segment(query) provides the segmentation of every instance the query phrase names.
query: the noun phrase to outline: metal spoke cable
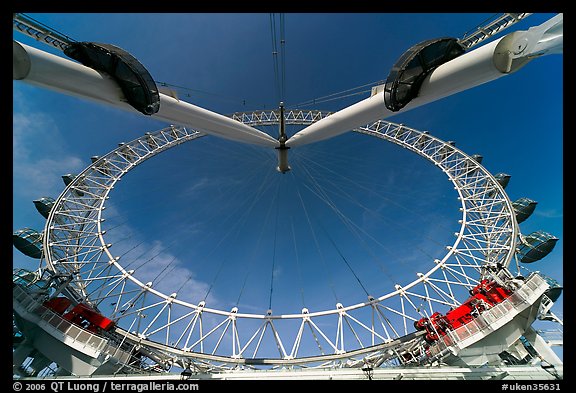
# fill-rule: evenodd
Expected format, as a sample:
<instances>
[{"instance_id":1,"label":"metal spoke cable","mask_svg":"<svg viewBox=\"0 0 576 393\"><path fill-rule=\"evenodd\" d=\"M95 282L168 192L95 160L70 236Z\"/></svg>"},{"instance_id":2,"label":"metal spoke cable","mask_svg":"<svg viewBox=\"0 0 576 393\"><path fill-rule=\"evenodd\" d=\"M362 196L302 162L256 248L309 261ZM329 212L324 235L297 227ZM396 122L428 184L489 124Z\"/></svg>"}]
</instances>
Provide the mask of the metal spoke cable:
<instances>
[{"instance_id":1,"label":"metal spoke cable","mask_svg":"<svg viewBox=\"0 0 576 393\"><path fill-rule=\"evenodd\" d=\"M107 232L120 227L126 225L129 220L130 219L126 219L122 221L121 221L113 226L108 228L106 228ZM111 216L107 216L106 219L108 222L112 219L116 219L120 217L124 217L124 215L118 214Z\"/></svg>"},{"instance_id":2,"label":"metal spoke cable","mask_svg":"<svg viewBox=\"0 0 576 393\"><path fill-rule=\"evenodd\" d=\"M248 178L241 183L243 189L253 189L253 192L244 192L238 189L238 185L233 185L235 191L231 192L223 192L222 195L230 196L235 195L234 200L238 200L237 196L244 195L245 197L242 201L238 202L238 208L234 210L242 213L239 214L227 214L225 220L221 223L227 230L225 234L218 236L218 240L212 249L203 257L206 259L216 251L221 248L220 245L225 241L231 237L237 239L250 216L252 212L272 184L269 179L274 173L270 171L266 171L266 175L262 176L261 172L254 170L250 170ZM218 143L216 151L227 156L237 155L238 159L242 159L247 162L262 167L263 158L268 158L263 153L261 149L254 149L250 146L251 150L249 154L238 154L237 149L233 149L228 146L223 146ZM206 293L204 299L205 300L214 288L225 266L231 259L223 257ZM253 179L259 179L261 184L257 187L253 187ZM226 223L236 218L235 222ZM215 221L218 217L212 217ZM221 200L216 197L216 201ZM220 206L219 202L215 205Z\"/></svg>"},{"instance_id":3,"label":"metal spoke cable","mask_svg":"<svg viewBox=\"0 0 576 393\"><path fill-rule=\"evenodd\" d=\"M269 305L268 309L272 310L272 302L273 288L276 259L277 238L278 230L278 219L280 207L280 186L279 188L280 183L278 183L277 192L276 199L275 197L276 203L276 212L274 230L274 237L273 248L272 263L270 281Z\"/></svg>"},{"instance_id":4,"label":"metal spoke cable","mask_svg":"<svg viewBox=\"0 0 576 393\"><path fill-rule=\"evenodd\" d=\"M278 55L278 51L276 33L276 27L275 14L271 12L270 17L270 22L272 45L272 51L273 65L274 79L276 95L276 101L279 102L281 101L281 90L279 76Z\"/></svg>"},{"instance_id":5,"label":"metal spoke cable","mask_svg":"<svg viewBox=\"0 0 576 393\"><path fill-rule=\"evenodd\" d=\"M386 253L391 255L392 258L396 259L397 257L392 254L379 240L375 239L372 235L356 224L337 209L335 210L331 204L325 200L325 197L321 195L316 191L311 189L308 185L304 186L333 210L346 227L358 240L363 249L371 256L373 261L388 279L390 282L394 283L398 281L388 270L380 260L380 258L368 244L366 240L367 238L372 240L378 245L383 248ZM403 260L399 260L400 263L404 264Z\"/></svg>"},{"instance_id":6,"label":"metal spoke cable","mask_svg":"<svg viewBox=\"0 0 576 393\"><path fill-rule=\"evenodd\" d=\"M307 221L309 227L318 253L323 264L325 270L328 274L329 281L329 285L333 294L334 298L337 303L339 300L335 288L331 273L329 269L327 269L327 265L324 254L321 250L314 228L311 221L298 185L297 184L296 190ZM292 171L289 173L295 178L294 172Z\"/></svg>"},{"instance_id":7,"label":"metal spoke cable","mask_svg":"<svg viewBox=\"0 0 576 393\"><path fill-rule=\"evenodd\" d=\"M223 260L220 265L209 287L204 296L203 300L206 301L214 286L220 274L223 269L224 265L227 260Z\"/></svg>"},{"instance_id":8,"label":"metal spoke cable","mask_svg":"<svg viewBox=\"0 0 576 393\"><path fill-rule=\"evenodd\" d=\"M175 247L181 238L174 236L170 242L165 246L160 248L160 250L154 255L140 264L136 270L140 269L147 264L155 259L162 254ZM130 267L134 262L138 261L151 251L151 249L145 249L140 255L132 259L128 264L123 267L125 268ZM189 216L189 220L182 220L178 226L172 233L179 233L182 232L176 229L182 228L190 224L192 220ZM176 257L174 255L174 260Z\"/></svg>"},{"instance_id":9,"label":"metal spoke cable","mask_svg":"<svg viewBox=\"0 0 576 393\"><path fill-rule=\"evenodd\" d=\"M359 277L354 270L340 249L326 230L322 224L320 220L318 220L318 224L323 231L326 236L341 258L349 269L350 271L356 279L356 280L368 297L370 295L366 288L363 284Z\"/></svg>"},{"instance_id":10,"label":"metal spoke cable","mask_svg":"<svg viewBox=\"0 0 576 393\"><path fill-rule=\"evenodd\" d=\"M379 80L374 82L373 82L362 85L348 89L312 99L310 99L294 105L290 105L290 108L298 108L304 106L308 106L329 101L331 101L349 97L351 96L363 94L371 92L371 89L364 90L357 92L354 91L370 86L371 87L379 85L385 82L384 80Z\"/></svg>"},{"instance_id":11,"label":"metal spoke cable","mask_svg":"<svg viewBox=\"0 0 576 393\"><path fill-rule=\"evenodd\" d=\"M285 93L286 85L286 68L285 63L286 65L285 42L286 44L285 35L285 14L281 12L280 17L280 45L281 67L280 65L281 71L281 89L280 93L281 101L285 101L286 91Z\"/></svg>"},{"instance_id":12,"label":"metal spoke cable","mask_svg":"<svg viewBox=\"0 0 576 393\"><path fill-rule=\"evenodd\" d=\"M192 273L191 275L190 273L187 278L180 286L175 292L178 293L188 284L193 277ZM204 299L205 301L206 299L207 295Z\"/></svg>"},{"instance_id":13,"label":"metal spoke cable","mask_svg":"<svg viewBox=\"0 0 576 393\"><path fill-rule=\"evenodd\" d=\"M293 217L291 215L291 230L293 243L295 254L295 258L298 277L300 285L300 291L302 303L303 308L304 307L306 306L302 276L302 273L300 264L298 251L295 232L294 227Z\"/></svg>"},{"instance_id":14,"label":"metal spoke cable","mask_svg":"<svg viewBox=\"0 0 576 393\"><path fill-rule=\"evenodd\" d=\"M377 239L370 233L353 221L340 210L328 195L328 193L316 182L313 190L310 186L306 185L306 188L315 195L334 211L336 215L350 232L357 237L360 242L364 247L365 251L374 256L375 255L371 249L367 245L365 239L368 238L378 245L395 260L396 260L405 266L404 258L400 258L389 250L381 241ZM434 259L434 257L418 246L414 246L429 259ZM379 265L380 269L390 278L387 272L382 265ZM358 206L363 208L363 204ZM365 210L368 212L373 212L370 210ZM394 223L392 219L390 222ZM437 241L436 243L440 245Z\"/></svg>"},{"instance_id":15,"label":"metal spoke cable","mask_svg":"<svg viewBox=\"0 0 576 393\"><path fill-rule=\"evenodd\" d=\"M272 45L273 68L276 97L277 102L281 102L285 101L286 73L285 50L285 19L284 14L279 14L279 26L277 29L276 14L272 13L270 15L270 22ZM279 35L280 47L278 49L278 37Z\"/></svg>"},{"instance_id":16,"label":"metal spoke cable","mask_svg":"<svg viewBox=\"0 0 576 393\"><path fill-rule=\"evenodd\" d=\"M221 244L233 234L235 234L234 238L237 239L250 216L250 214L257 203L263 196L270 183L267 181L270 175L270 174L262 180L253 198L248 197L239 205L241 206L238 210L243 212L234 223L225 226L229 229L223 236L219 236L219 240L212 249L212 250L205 255L203 259L208 259L209 256L213 254L216 250L220 249ZM205 302L214 288L225 266L229 262L229 258L223 258L209 286L203 299ZM246 208L243 207L251 202L250 206ZM229 215L226 220L230 219L233 215ZM255 173L252 173L253 177L257 177ZM245 193L237 193L240 195ZM248 185L250 182L246 182Z\"/></svg>"},{"instance_id":17,"label":"metal spoke cable","mask_svg":"<svg viewBox=\"0 0 576 393\"><path fill-rule=\"evenodd\" d=\"M260 107L262 104L253 103L248 101L244 98L230 96L198 89L196 89L175 84L161 81L154 81L158 86L165 87L173 88L182 91L187 92L182 95L185 97L190 98L194 98L193 94L190 93L195 93L210 96L218 99L222 101L226 101L232 103L241 103L242 106L249 104Z\"/></svg>"},{"instance_id":18,"label":"metal spoke cable","mask_svg":"<svg viewBox=\"0 0 576 393\"><path fill-rule=\"evenodd\" d=\"M152 282L157 282L161 281L161 280L167 271L168 267L172 267L171 268L168 272L172 272L176 267L176 263L175 262L177 258L176 254L170 261L155 277Z\"/></svg>"},{"instance_id":19,"label":"metal spoke cable","mask_svg":"<svg viewBox=\"0 0 576 393\"><path fill-rule=\"evenodd\" d=\"M224 236L220 237L219 241L212 250L206 257L210 256L215 251L219 249L221 244L233 233L235 234L234 239L238 239L242 229L245 225L251 213L256 205L260 200L270 185L269 179L271 172L269 172L267 176L261 181L260 185L254 193L254 197L248 197L240 206L239 210L243 212L241 216L237 219L235 223L229 226L229 229ZM229 260L229 258L223 258L217 271L205 295L204 300L206 300L216 283L225 265ZM249 202L251 202L250 206L244 209L244 205Z\"/></svg>"},{"instance_id":20,"label":"metal spoke cable","mask_svg":"<svg viewBox=\"0 0 576 393\"><path fill-rule=\"evenodd\" d=\"M140 181L146 184L146 203L141 205L125 202L133 202L134 196L130 193L132 190L121 187L116 187L113 194L114 200L110 205L114 208L115 213L109 215L107 210L103 212L108 225L113 224L112 226L105 228L109 231L124 226L128 226L130 218L126 218L128 212L133 214L138 213L145 213L156 210L160 207L165 206L166 202L165 198L160 197L165 193L165 185L157 180L157 175L151 173L150 175L142 176ZM175 178L170 163L165 169L165 174L171 174L171 178ZM164 175L162 180L169 182L168 178ZM180 168L186 163L183 163L177 166ZM122 221L116 222L119 218L124 218ZM121 210L118 208L121 204Z\"/></svg>"},{"instance_id":21,"label":"metal spoke cable","mask_svg":"<svg viewBox=\"0 0 576 393\"><path fill-rule=\"evenodd\" d=\"M356 187L365 191L372 193L378 197L392 204L408 213L409 213L422 220L420 213L403 205L388 197L384 195L380 192L371 187L360 183L355 179L345 176L340 172L330 169L330 165L324 165L320 164L317 160L312 160L306 156L302 155L302 159L306 160L311 164L318 166L324 170L329 172L337 177L337 178L345 180L349 182ZM434 225L440 226L448 230L454 229L441 222L434 221ZM429 240L436 242L433 238L424 234L423 236ZM398 195L400 196L405 197L405 195ZM399 194L391 194L393 195L397 195ZM415 231L412 228L411 231Z\"/></svg>"},{"instance_id":22,"label":"metal spoke cable","mask_svg":"<svg viewBox=\"0 0 576 393\"><path fill-rule=\"evenodd\" d=\"M179 239L175 238L166 246L164 247L159 247L159 251L151 257L143 262L134 269L134 270L138 271L150 262L152 261L174 246L175 242L176 244L178 240ZM149 250L144 250L144 252L127 264L124 268L130 267L133 263L139 260L151 251Z\"/></svg>"},{"instance_id":23,"label":"metal spoke cable","mask_svg":"<svg viewBox=\"0 0 576 393\"><path fill-rule=\"evenodd\" d=\"M245 225L250 215L257 203L261 199L265 192L270 186L270 182L268 181L271 172L269 172L267 176L262 180L260 185L254 194L254 198L247 198L245 202L241 206L243 207L245 203L252 202L248 208L240 208L239 210L243 211L242 215L238 219L229 229L225 235L221 237L219 242L207 256L209 256L219 248L220 244L230 236L234 231L235 235L235 239L238 239L242 229ZM227 258L223 259L206 293L204 300L206 299L216 283L225 265L230 259Z\"/></svg>"},{"instance_id":24,"label":"metal spoke cable","mask_svg":"<svg viewBox=\"0 0 576 393\"><path fill-rule=\"evenodd\" d=\"M160 250L154 255L145 261L140 264L135 270L138 270L164 253L171 249L173 249L178 242L179 238L175 236L172 241L165 246L160 248ZM123 265L123 268L126 269L132 266L135 262L139 261L148 254L149 254L152 249L148 248L142 251L138 256L132 257L130 261L125 265ZM143 240L138 243L138 244L122 254L120 257L121 258L137 248L141 247L143 244L149 241ZM173 258L173 260L177 258L176 254ZM187 223L182 223L181 226L186 224Z\"/></svg>"},{"instance_id":25,"label":"metal spoke cable","mask_svg":"<svg viewBox=\"0 0 576 393\"><path fill-rule=\"evenodd\" d=\"M227 215L226 220L222 223L227 229L226 233L218 238L218 240L210 252L203 257L206 259L216 251L225 240L229 239L231 235L235 234L234 238L237 239L240 234L256 204L261 200L265 192L271 184L268 180L272 174L268 171L266 176L262 178L259 186L255 188L255 193L245 193L235 189L234 195L248 195L243 201L239 203L239 208L235 210L242 212L240 216L234 215ZM222 260L214 277L211 281L210 285L204 297L205 301L213 289L225 265L230 261L226 258ZM258 171L251 171L250 179L256 179L260 177ZM251 187L251 181L243 182L245 188ZM237 217L236 221L229 225L225 223L235 217ZM232 193L222 193L229 196Z\"/></svg>"},{"instance_id":26,"label":"metal spoke cable","mask_svg":"<svg viewBox=\"0 0 576 393\"><path fill-rule=\"evenodd\" d=\"M172 241L164 248L140 265L139 268L154 260L164 252L177 246L178 241L183 235L179 237L177 236L173 237ZM195 214L185 214L181 215L188 218L187 219L180 222L179 228L184 228L196 219L201 212L200 208ZM222 199L226 197L230 193L223 193L217 198L213 198L210 202L205 205L205 209L210 209L214 206L219 206ZM125 267L126 268L130 267L135 262L139 260L149 253L149 249L143 251L140 255L132 259ZM145 210L153 210L157 208L148 202L143 208L137 209L138 211ZM129 220L125 220L122 224L114 226L114 229L123 225L127 227L129 226L125 223ZM249 188L248 182L244 183L244 188ZM154 201L161 201L161 198L153 198ZM178 230L175 230L174 233L182 233ZM198 241L197 244L201 243L203 241ZM255 177L256 173L251 175ZM209 233L204 236L209 236ZM220 239L220 244L223 239ZM230 227L234 229L234 226Z\"/></svg>"},{"instance_id":27,"label":"metal spoke cable","mask_svg":"<svg viewBox=\"0 0 576 393\"><path fill-rule=\"evenodd\" d=\"M293 106L290 107L294 109L300 108L306 106L314 105L327 102L334 101L354 96L366 94L372 91L370 90L364 90L362 91L356 92L331 98L321 99L323 100L318 100L316 99L309 103L298 104Z\"/></svg>"},{"instance_id":28,"label":"metal spoke cable","mask_svg":"<svg viewBox=\"0 0 576 393\"><path fill-rule=\"evenodd\" d=\"M163 173L162 177L164 182L157 181L158 174L148 171L139 171L138 174L142 182L147 182L146 193L148 197L145 205L141 206L136 205L122 206L124 212L128 211L133 213L142 212L146 210L153 210L165 204L165 198L157 197L156 194L162 196L165 192L165 182L177 184L181 181L182 173L183 168L191 167L194 168L207 161L204 157L198 157L197 153L191 154L181 155L177 159L163 159L162 162ZM238 144L223 144L221 140L209 140L208 136L205 140L207 144L205 151L210 151L210 157L226 156L229 160L240 161L247 165L256 165L261 166L262 162L268 158L273 161L274 157L265 150L252 145L243 144L239 146ZM123 187L114 188L114 204L118 206L122 202L129 202L133 200L134 196ZM109 220L124 216L123 212L118 214L105 216ZM186 146L184 144L173 149L177 149ZM215 159L213 162L218 163ZM210 204L214 204L213 200Z\"/></svg>"},{"instance_id":29,"label":"metal spoke cable","mask_svg":"<svg viewBox=\"0 0 576 393\"><path fill-rule=\"evenodd\" d=\"M114 241L114 245L119 245L117 244L122 243L126 241L127 240L129 240L134 237L134 233L131 233L125 237L115 240ZM107 232L109 232L108 230Z\"/></svg>"},{"instance_id":30,"label":"metal spoke cable","mask_svg":"<svg viewBox=\"0 0 576 393\"><path fill-rule=\"evenodd\" d=\"M213 243L212 237L217 236L216 244L212 249L205 257L209 256L213 253L226 237L228 237L237 226L245 221L244 217L247 215L243 212L239 219L236 214L225 214L223 219L220 215L212 214L202 220L202 225L207 226L214 224L228 228L224 237L219 234L211 231L204 231L202 236L196 239L196 246ZM243 211L242 209L251 201L250 192L245 192L245 190L250 190L250 181L256 177L259 173L255 172L245 179L247 181L240 185L235 185L234 189L227 188L217 197L213 199L210 203L206 203L201 210L210 211L217 211L222 210L221 206L229 205L232 206L229 198L232 196L246 195L243 200L239 201L238 206L238 211ZM238 200L236 197L234 202Z\"/></svg>"},{"instance_id":31,"label":"metal spoke cable","mask_svg":"<svg viewBox=\"0 0 576 393\"><path fill-rule=\"evenodd\" d=\"M345 225L348 226L347 223L355 224L345 215L337 207L331 200L316 180L310 173L306 167L302 167L308 176L311 180L314 187L321 194L316 194L317 196L332 208L337 217L341 218ZM318 224L337 252L346 265L362 288L366 293L367 297L370 295L356 273L350 264L324 227L320 218L316 217ZM310 190L314 193L314 191L310 189L308 185L304 185ZM353 231L350 232L354 233Z\"/></svg>"},{"instance_id":32,"label":"metal spoke cable","mask_svg":"<svg viewBox=\"0 0 576 393\"><path fill-rule=\"evenodd\" d=\"M126 251L119 256L120 260L121 259L128 254L145 243L145 240L143 240L141 241Z\"/></svg>"},{"instance_id":33,"label":"metal spoke cable","mask_svg":"<svg viewBox=\"0 0 576 393\"><path fill-rule=\"evenodd\" d=\"M253 250L253 254L260 248L260 244L262 240L265 230L265 225L269 220L272 208L274 207L275 197L270 203L264 220L264 224L262 226L255 246ZM247 269L244 278L236 303L237 307L244 292L248 278L252 272L254 263L253 264L254 258L251 258L250 261L249 269ZM279 187L279 183L277 183L277 187Z\"/></svg>"},{"instance_id":34,"label":"metal spoke cable","mask_svg":"<svg viewBox=\"0 0 576 393\"><path fill-rule=\"evenodd\" d=\"M349 231L358 238L360 242L372 257L375 262L378 259L371 249L371 248L366 245L365 238L371 239L377 244L382 247L384 251L392 256L394 260L398 260L401 264L406 265L404 259L406 258L398 258L391 253L388 248L361 227L346 216L333 202L317 181L313 180L314 190L307 185L305 187L331 208L340 219ZM384 268L382 264L376 263L380 269L386 276L391 281L397 282L391 276ZM417 247L420 251L429 258L434 259L431 255L419 247ZM312 178L311 173L310 176Z\"/></svg>"},{"instance_id":35,"label":"metal spoke cable","mask_svg":"<svg viewBox=\"0 0 576 393\"><path fill-rule=\"evenodd\" d=\"M404 230L409 231L430 241L440 246L444 246L445 244L439 242L434 238L425 233L423 234L415 230L413 226L409 226L402 224L397 221L386 217L381 213L376 210L370 208L349 193L344 190L332 181L331 181L326 177L323 178L333 187L333 192L349 201L374 217L393 225L396 225ZM417 217L421 218L421 214L414 210L399 204L396 202L379 194L375 194L383 199L398 206ZM347 180L358 187L362 186L353 180L338 174L339 178ZM331 172L337 173L313 160L309 160L311 164L315 164ZM434 258L421 248L417 246L418 249L428 257ZM441 225L437 222L434 222L435 225ZM448 227L442 224L446 229Z\"/></svg>"}]
</instances>

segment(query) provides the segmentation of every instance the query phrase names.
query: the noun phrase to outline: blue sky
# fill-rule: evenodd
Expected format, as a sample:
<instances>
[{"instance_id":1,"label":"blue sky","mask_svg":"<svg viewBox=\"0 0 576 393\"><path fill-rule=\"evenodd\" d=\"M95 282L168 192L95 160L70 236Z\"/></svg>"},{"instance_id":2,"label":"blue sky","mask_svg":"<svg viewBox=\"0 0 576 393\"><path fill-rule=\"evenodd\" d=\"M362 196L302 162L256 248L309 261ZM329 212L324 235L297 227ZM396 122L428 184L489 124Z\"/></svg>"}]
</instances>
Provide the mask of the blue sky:
<instances>
[{"instance_id":1,"label":"blue sky","mask_svg":"<svg viewBox=\"0 0 576 393\"><path fill-rule=\"evenodd\" d=\"M277 174L274 151L209 137L170 150L129 173L112 193L108 210L109 235L120 252L127 252L126 260L141 265L141 281L163 275L160 287L168 292L184 285L193 303L206 298L226 310L237 304L245 311L262 313L270 306L279 312L299 312L302 307L317 309L365 301L366 291L372 295L427 268L453 241L459 217L457 196L446 176L420 157L387 143L348 133L327 141L291 150L292 173ZM484 155L483 165L493 173L504 172L512 175L507 191L512 201L524 196L539 201L534 215L520 226L523 235L542 229L560 238L551 255L528 266L563 282L563 56L553 55L536 59L515 74L387 119L426 131L444 140L453 140L465 153ZM222 114L278 107L274 78L269 14L29 14L34 18L79 41L111 43L131 52L149 71L155 80L189 88L179 91L181 99ZM493 14L285 14L286 107L290 108L309 100L385 79L392 65L405 50L423 40L444 36L461 37ZM94 155L103 155L121 143L166 126L163 122L17 82L13 82L13 227L43 229L44 221L31 201L42 196L57 197L64 187L60 175L80 172ZM314 194L307 173L314 174L344 215L361 228L354 232ZM301 108L335 111L369 96L365 94ZM555 14L534 14L508 30L518 30L542 23ZM14 250L13 265L34 268L37 263ZM15 40L55 53L50 48L15 32ZM562 296L553 310L562 315ZM275 137L277 129L267 129Z\"/></svg>"}]
</instances>

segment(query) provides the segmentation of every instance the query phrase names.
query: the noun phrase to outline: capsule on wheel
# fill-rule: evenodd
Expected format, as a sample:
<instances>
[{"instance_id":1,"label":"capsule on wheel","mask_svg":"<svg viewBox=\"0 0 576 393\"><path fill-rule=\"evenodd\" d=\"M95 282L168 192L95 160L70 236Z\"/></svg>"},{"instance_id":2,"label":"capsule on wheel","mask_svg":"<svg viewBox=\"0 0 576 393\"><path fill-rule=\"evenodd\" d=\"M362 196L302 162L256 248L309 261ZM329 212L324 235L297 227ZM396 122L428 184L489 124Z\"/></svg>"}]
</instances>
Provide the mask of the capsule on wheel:
<instances>
[{"instance_id":1,"label":"capsule on wheel","mask_svg":"<svg viewBox=\"0 0 576 393\"><path fill-rule=\"evenodd\" d=\"M54 205L55 201L53 198L49 197L42 197L38 199L33 201L33 202L35 206L38 211L43 217L48 218L49 214L51 210Z\"/></svg>"},{"instance_id":2,"label":"capsule on wheel","mask_svg":"<svg viewBox=\"0 0 576 393\"><path fill-rule=\"evenodd\" d=\"M18 230L13 233L13 243L16 248L21 252L26 255L32 258L39 259L42 257L42 234L33 229L29 228L24 228L19 230Z\"/></svg>"},{"instance_id":3,"label":"capsule on wheel","mask_svg":"<svg viewBox=\"0 0 576 393\"><path fill-rule=\"evenodd\" d=\"M423 81L431 72L439 66L463 54L465 50L455 38L441 38L422 42L413 46L401 56L391 69L386 81L384 91L384 98L386 107L393 112L397 112L405 106L413 99L418 96L419 91Z\"/></svg>"},{"instance_id":4,"label":"capsule on wheel","mask_svg":"<svg viewBox=\"0 0 576 393\"><path fill-rule=\"evenodd\" d=\"M536 231L524 237L522 243L518 249L518 253L520 262L529 263L537 261L543 258L551 252L559 239L549 233L542 231Z\"/></svg>"}]
</instances>

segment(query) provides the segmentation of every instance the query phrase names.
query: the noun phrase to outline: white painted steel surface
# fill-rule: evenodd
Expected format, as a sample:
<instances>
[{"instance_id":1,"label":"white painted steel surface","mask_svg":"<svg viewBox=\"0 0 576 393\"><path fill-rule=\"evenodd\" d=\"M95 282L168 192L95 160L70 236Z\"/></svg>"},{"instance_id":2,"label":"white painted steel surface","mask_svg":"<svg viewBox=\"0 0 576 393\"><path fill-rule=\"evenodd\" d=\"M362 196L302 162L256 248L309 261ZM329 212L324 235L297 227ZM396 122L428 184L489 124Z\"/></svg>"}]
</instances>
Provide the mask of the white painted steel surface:
<instances>
[{"instance_id":1,"label":"white painted steel surface","mask_svg":"<svg viewBox=\"0 0 576 393\"><path fill-rule=\"evenodd\" d=\"M48 53L15 41L13 44L14 50L13 78L24 82L66 94L107 104L135 113L140 113L129 105L117 83L110 77L93 69L72 61ZM174 124L189 126L206 133L242 142L271 147L278 146L278 142L270 135L225 116L174 98L159 92L160 100L160 108L158 112L150 117Z\"/></svg>"},{"instance_id":2,"label":"white painted steel surface","mask_svg":"<svg viewBox=\"0 0 576 393\"><path fill-rule=\"evenodd\" d=\"M562 53L563 37L563 14L559 14L541 25L533 27L526 31L515 32L489 43L439 66L424 79L418 95L398 112L393 112L386 108L383 90L371 97L343 109L305 128L294 135L286 142L286 146L293 147L316 142L336 136L373 121L386 118L492 81L515 71L521 67L509 68L506 72L499 70L497 64L503 55L499 52L503 49L498 44L507 37L513 37L514 44L520 42L525 50L520 53L513 53L511 57L515 59L519 59L522 66L535 57L547 54Z\"/></svg>"}]
</instances>

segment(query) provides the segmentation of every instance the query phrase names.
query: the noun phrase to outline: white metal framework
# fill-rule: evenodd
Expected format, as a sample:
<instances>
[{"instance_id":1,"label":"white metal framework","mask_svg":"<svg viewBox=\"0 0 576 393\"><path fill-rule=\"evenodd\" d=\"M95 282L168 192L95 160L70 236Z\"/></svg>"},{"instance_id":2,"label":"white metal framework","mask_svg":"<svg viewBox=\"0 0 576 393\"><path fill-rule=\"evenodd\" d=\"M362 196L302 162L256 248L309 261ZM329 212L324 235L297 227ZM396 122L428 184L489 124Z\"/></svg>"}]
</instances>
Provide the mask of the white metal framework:
<instances>
[{"instance_id":1,"label":"white metal framework","mask_svg":"<svg viewBox=\"0 0 576 393\"><path fill-rule=\"evenodd\" d=\"M460 44L467 49L469 49L487 39L493 36L521 20L531 15L531 13L505 13L498 16L498 17L484 25L478 27L477 29L470 33L465 35L462 39L459 40Z\"/></svg>"},{"instance_id":2,"label":"white metal framework","mask_svg":"<svg viewBox=\"0 0 576 393\"><path fill-rule=\"evenodd\" d=\"M228 367L287 366L320 366L331 365L352 366L360 359L372 358L380 366L395 366L411 361L401 355L424 343L421 332L415 332L413 323L423 317L428 317L437 310L444 312L450 307L456 307L468 297L468 290L497 267L506 270L514 255L518 233L513 207L504 190L492 175L474 159L450 143L406 126L380 120L353 130L398 145L425 158L442 170L454 185L461 203L461 226L443 258L432 261L429 271L415 272L412 282L398 282L393 288L382 288L382 293L356 304L336 304L334 308L325 310L303 310L298 314L246 314L236 307L230 310L215 309L203 301L197 305L181 300L178 293L161 293L155 287L156 283L139 281L137 271L123 267L122 260L115 254L102 229L102 212L114 186L125 174L146 160L174 146L203 137L203 133L183 127L171 126L123 144L104 156L97 158L68 185L56 201L46 223L43 242L45 263L50 270L73 278L66 291L68 296L90 304L118 323L117 333L126 341L145 348L164 364L207 371ZM234 119L250 126L278 125L278 110L233 114ZM328 116L329 112L292 110L285 113L286 124L308 125ZM300 353L301 340L307 335L317 343L317 355L303 357ZM260 356L265 346L277 348L277 356Z\"/></svg>"}]
</instances>

